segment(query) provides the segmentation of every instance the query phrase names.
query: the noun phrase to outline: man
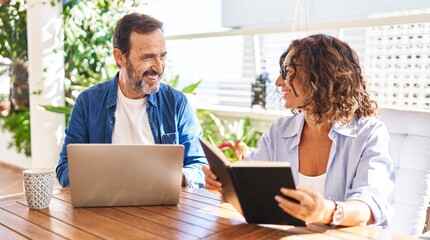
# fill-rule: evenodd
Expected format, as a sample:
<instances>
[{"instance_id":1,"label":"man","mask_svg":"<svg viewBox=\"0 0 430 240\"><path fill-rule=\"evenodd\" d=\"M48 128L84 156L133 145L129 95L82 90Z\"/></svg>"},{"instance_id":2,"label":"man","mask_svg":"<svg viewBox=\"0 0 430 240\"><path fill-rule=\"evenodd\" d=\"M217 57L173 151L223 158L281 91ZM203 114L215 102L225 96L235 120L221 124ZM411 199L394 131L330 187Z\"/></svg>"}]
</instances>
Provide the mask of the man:
<instances>
[{"instance_id":1,"label":"man","mask_svg":"<svg viewBox=\"0 0 430 240\"><path fill-rule=\"evenodd\" d=\"M66 135L56 171L59 182L64 187L69 186L69 176L67 152L67 144L72 143L101 143L124 144L182 144L185 148L182 185L188 187L204 187L204 175L200 168L207 163L204 154L199 142L199 138L202 134L202 130L192 108L183 93L159 82L164 71L166 51L161 22L144 14L132 13L125 16L118 21L113 36L113 52L119 71L112 80L100 83L83 91L78 97L72 111L68 125L65 131Z\"/></svg>"}]
</instances>

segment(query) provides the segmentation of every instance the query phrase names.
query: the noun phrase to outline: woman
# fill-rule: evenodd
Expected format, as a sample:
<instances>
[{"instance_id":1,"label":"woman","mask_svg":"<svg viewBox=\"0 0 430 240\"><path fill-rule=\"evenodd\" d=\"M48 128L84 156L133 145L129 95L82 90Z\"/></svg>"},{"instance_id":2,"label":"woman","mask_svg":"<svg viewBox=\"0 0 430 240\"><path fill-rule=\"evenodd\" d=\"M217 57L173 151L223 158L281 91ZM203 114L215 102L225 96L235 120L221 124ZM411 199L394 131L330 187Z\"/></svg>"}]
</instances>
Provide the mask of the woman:
<instances>
[{"instance_id":1,"label":"woman","mask_svg":"<svg viewBox=\"0 0 430 240\"><path fill-rule=\"evenodd\" d=\"M391 219L392 211L387 199L394 186L394 172L388 145L389 134L383 123L374 118L377 112L377 104L369 98L357 55L347 44L333 37L322 34L317 34L293 42L280 59L281 73L275 84L282 93L286 108L291 108L295 115L278 119L262 137L258 148L246 157L246 160L288 161L291 165L294 179L298 186L296 190L281 188L281 192L284 196L275 196L276 201L285 212L308 223L319 223L350 226L370 224L386 227ZM204 167L206 187L211 190L221 190L221 185L208 167ZM290 202L284 195L296 199L299 203Z\"/></svg>"}]
</instances>

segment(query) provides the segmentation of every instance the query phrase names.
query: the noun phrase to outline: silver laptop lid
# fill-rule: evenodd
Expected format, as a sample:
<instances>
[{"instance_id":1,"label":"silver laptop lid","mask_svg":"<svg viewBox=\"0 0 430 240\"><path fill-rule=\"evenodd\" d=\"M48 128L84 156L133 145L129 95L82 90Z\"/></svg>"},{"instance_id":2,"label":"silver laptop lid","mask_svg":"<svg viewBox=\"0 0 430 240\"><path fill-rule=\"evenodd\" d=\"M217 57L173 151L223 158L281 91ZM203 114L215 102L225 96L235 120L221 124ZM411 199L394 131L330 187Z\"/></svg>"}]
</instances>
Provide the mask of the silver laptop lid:
<instances>
[{"instance_id":1,"label":"silver laptop lid","mask_svg":"<svg viewBox=\"0 0 430 240\"><path fill-rule=\"evenodd\" d=\"M72 206L77 207L118 206L153 205L173 205L179 203L179 195L181 186L184 149L182 145L167 145L162 144L154 145L123 145L101 144L70 144L67 146Z\"/></svg>"}]
</instances>

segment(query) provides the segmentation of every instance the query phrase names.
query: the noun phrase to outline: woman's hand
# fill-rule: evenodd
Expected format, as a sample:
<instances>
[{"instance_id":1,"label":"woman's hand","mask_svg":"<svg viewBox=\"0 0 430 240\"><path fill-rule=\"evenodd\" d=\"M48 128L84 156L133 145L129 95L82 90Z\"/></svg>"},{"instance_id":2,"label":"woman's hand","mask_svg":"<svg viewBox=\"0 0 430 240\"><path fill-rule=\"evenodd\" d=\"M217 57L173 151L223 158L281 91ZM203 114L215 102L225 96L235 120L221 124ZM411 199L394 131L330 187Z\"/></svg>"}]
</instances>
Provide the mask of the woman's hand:
<instances>
[{"instance_id":1,"label":"woman's hand","mask_svg":"<svg viewBox=\"0 0 430 240\"><path fill-rule=\"evenodd\" d=\"M321 194L310 188L302 187L304 188L298 188L295 190L291 189L281 188L281 193L286 196L297 200L300 203L296 203L289 200L282 196L276 196L275 198L281 208L286 212L291 215L308 223L314 223L316 222L326 224L330 224L332 220L332 216L335 208L335 205L333 201L325 199Z\"/></svg>"},{"instance_id":2,"label":"woman's hand","mask_svg":"<svg viewBox=\"0 0 430 240\"><path fill-rule=\"evenodd\" d=\"M205 166L202 167L202 169L205 174L205 188L218 194L222 193L221 192L222 186L221 182L217 181L217 176L211 171L209 167L205 165Z\"/></svg>"}]
</instances>

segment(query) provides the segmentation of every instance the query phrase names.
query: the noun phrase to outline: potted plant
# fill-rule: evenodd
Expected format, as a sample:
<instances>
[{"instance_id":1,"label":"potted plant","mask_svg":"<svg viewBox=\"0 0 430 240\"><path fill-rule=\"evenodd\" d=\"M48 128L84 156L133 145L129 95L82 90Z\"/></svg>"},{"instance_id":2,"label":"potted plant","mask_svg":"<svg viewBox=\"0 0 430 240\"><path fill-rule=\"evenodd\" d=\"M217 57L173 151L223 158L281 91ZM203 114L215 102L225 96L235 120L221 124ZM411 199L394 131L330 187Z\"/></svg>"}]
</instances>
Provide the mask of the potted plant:
<instances>
[{"instance_id":1,"label":"potted plant","mask_svg":"<svg viewBox=\"0 0 430 240\"><path fill-rule=\"evenodd\" d=\"M245 118L230 122L219 118L210 110L199 109L197 112L200 124L203 130L203 138L220 148L229 159L232 162L240 161L251 151L256 147L261 136L262 132L253 127L249 118Z\"/></svg>"}]
</instances>

